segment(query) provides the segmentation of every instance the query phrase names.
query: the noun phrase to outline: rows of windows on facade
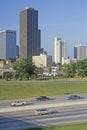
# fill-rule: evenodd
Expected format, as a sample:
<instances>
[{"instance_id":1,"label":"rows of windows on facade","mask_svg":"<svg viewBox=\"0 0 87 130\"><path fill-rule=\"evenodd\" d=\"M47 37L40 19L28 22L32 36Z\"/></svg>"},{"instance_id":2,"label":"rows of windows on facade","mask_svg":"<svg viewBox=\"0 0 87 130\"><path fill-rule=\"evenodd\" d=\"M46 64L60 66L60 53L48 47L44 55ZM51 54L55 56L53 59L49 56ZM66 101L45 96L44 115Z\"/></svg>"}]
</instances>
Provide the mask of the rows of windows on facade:
<instances>
[{"instance_id":1,"label":"rows of windows on facade","mask_svg":"<svg viewBox=\"0 0 87 130\"><path fill-rule=\"evenodd\" d=\"M29 8L27 7L20 11L19 15L20 17L20 25L19 23L20 29L19 31L20 35L20 40L19 47L16 43L16 31L14 30L1 30L0 33L0 60L6 60L8 59L12 61L16 61L16 59L25 59L29 57L32 57L33 61L34 62L36 66L41 67L51 67L52 65L52 56L48 56L46 50L45 52L43 48L41 48L41 31L38 27L38 11L33 8ZM61 40L61 38L56 37L54 41L54 64L56 65L60 64L69 63L73 61L78 59L82 59L86 58L86 47L81 45L77 46L74 47L74 59L67 57L67 46L66 42ZM20 50L20 54L19 55L19 50ZM20 49L19 48L20 45Z\"/></svg>"},{"instance_id":2,"label":"rows of windows on facade","mask_svg":"<svg viewBox=\"0 0 87 130\"><path fill-rule=\"evenodd\" d=\"M74 46L73 50L74 54L73 58L71 58L68 56L67 55L67 45L66 41L62 41L61 38L57 37L55 37L54 44L54 60L55 64L62 64L62 65L66 63L67 64L75 62L79 60L85 59L86 57L86 46L85 46L81 44Z\"/></svg>"}]
</instances>

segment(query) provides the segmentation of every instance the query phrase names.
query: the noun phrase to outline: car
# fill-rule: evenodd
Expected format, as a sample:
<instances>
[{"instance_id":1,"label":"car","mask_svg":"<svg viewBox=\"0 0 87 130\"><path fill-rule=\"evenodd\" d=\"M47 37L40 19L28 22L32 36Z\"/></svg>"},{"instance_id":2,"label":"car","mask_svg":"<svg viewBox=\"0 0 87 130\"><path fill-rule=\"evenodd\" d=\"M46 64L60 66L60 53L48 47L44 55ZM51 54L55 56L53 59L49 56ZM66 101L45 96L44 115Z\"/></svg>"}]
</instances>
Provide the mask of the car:
<instances>
[{"instance_id":1,"label":"car","mask_svg":"<svg viewBox=\"0 0 87 130\"><path fill-rule=\"evenodd\" d=\"M45 101L51 99L49 97L45 96L41 96L35 99L38 101Z\"/></svg>"},{"instance_id":2,"label":"car","mask_svg":"<svg viewBox=\"0 0 87 130\"><path fill-rule=\"evenodd\" d=\"M50 111L45 108L43 108L35 110L35 115L45 115L50 114Z\"/></svg>"},{"instance_id":3,"label":"car","mask_svg":"<svg viewBox=\"0 0 87 130\"><path fill-rule=\"evenodd\" d=\"M67 100L68 99L69 100L80 99L85 98L78 95L74 95L76 94L68 96Z\"/></svg>"},{"instance_id":4,"label":"car","mask_svg":"<svg viewBox=\"0 0 87 130\"><path fill-rule=\"evenodd\" d=\"M20 100L13 102L12 101L11 106L20 106L28 104L25 102L27 101L18 101Z\"/></svg>"}]
</instances>

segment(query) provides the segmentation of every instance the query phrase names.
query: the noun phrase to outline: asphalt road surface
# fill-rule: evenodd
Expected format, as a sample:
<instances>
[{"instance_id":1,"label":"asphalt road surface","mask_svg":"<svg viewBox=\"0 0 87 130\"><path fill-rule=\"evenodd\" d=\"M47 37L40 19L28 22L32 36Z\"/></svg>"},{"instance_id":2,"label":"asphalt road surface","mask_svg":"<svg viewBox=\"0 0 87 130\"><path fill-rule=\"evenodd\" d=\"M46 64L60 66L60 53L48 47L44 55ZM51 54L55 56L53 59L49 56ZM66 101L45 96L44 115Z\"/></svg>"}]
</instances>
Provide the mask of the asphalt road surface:
<instances>
[{"instance_id":1,"label":"asphalt road surface","mask_svg":"<svg viewBox=\"0 0 87 130\"><path fill-rule=\"evenodd\" d=\"M60 125L71 124L81 122L86 122L87 124L87 106L86 104L84 105L78 105L62 107L63 108L57 107L55 107L47 108L53 113L49 115L35 116L34 111L36 110L28 110L16 111L10 112L0 113L0 130L13 130L17 129L18 130L22 130L22 128L29 128L40 127L49 126ZM61 96L51 97L51 100L47 101L43 101L39 102L34 99L35 98L30 99L26 99L27 103L28 103L27 106L42 105L42 104L65 103L72 102L72 100L67 100L67 95L63 95L65 96ZM11 102L14 102L14 100L6 100L4 101L0 101L0 109L5 108L10 108L12 109L14 107L11 107ZM74 100L73 102L83 101L87 101L87 94L81 94L79 95L86 98L82 99ZM25 108L25 107L26 106L22 107Z\"/></svg>"},{"instance_id":2,"label":"asphalt road surface","mask_svg":"<svg viewBox=\"0 0 87 130\"><path fill-rule=\"evenodd\" d=\"M86 122L87 124L87 106L81 106L77 107L63 108L62 109L54 108L49 110L53 113L49 115L45 115L37 116L34 114L34 110L28 111L24 111L16 112L8 113L0 114L0 130L15 130L15 129L19 130L23 128L27 128L42 127L48 126L61 125L70 124L82 122Z\"/></svg>"},{"instance_id":3,"label":"asphalt road surface","mask_svg":"<svg viewBox=\"0 0 87 130\"><path fill-rule=\"evenodd\" d=\"M63 95L65 96L61 95L63 96L58 96L50 97L51 100L43 101L36 101L36 99L35 98L23 99L19 99L20 101L26 101L27 103L27 105L36 105L42 104L46 104L50 103L49 104L54 103L58 103L67 102L72 102L68 100L67 101L67 96L70 96L68 95ZM16 101L16 99L14 100L4 100L0 101L0 108L7 108L11 107L11 103L15 101ZM82 101L86 101L87 99L87 94L76 94L81 96L86 98L82 99L80 100ZM72 101L76 101L78 100L74 100ZM18 100L18 99L17 99L17 100Z\"/></svg>"}]
</instances>

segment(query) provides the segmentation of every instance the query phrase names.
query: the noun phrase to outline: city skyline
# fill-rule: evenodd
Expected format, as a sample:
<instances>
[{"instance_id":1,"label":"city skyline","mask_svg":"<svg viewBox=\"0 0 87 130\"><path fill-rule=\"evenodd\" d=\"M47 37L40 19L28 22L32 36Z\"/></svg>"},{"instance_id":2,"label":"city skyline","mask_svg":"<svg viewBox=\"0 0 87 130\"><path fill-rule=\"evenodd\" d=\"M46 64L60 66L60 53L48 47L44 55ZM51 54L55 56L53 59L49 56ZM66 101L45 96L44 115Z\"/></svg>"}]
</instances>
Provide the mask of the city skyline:
<instances>
[{"instance_id":1,"label":"city skyline","mask_svg":"<svg viewBox=\"0 0 87 130\"><path fill-rule=\"evenodd\" d=\"M11 0L1 0L0 7L0 30L7 29L16 30L17 32L17 42L19 45L19 14L20 10L26 7L35 8L37 11L38 9L39 21L39 27L41 30L41 47L48 52L48 54L53 56L54 52L53 45L54 47L54 38L56 37L60 37L67 42L67 56L72 56L73 58L73 47L78 44L81 44L85 46L87 45L87 21L86 14L87 10L86 6L87 4L87 0L72 0L74 1L66 0L53 0L49 1L45 0L44 1L38 0L18 0L13 1Z\"/></svg>"}]
</instances>

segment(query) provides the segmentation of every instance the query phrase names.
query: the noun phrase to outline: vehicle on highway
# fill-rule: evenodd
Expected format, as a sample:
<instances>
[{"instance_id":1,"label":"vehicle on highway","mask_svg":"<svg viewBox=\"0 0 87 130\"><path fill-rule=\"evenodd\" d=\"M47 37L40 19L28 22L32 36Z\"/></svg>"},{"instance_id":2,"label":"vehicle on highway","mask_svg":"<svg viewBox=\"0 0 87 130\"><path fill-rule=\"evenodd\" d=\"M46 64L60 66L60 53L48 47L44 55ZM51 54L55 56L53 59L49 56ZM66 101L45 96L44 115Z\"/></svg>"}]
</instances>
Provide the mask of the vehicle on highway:
<instances>
[{"instance_id":1,"label":"vehicle on highway","mask_svg":"<svg viewBox=\"0 0 87 130\"><path fill-rule=\"evenodd\" d=\"M11 106L20 106L28 104L25 102L27 101L18 101L20 100L13 102L12 101Z\"/></svg>"},{"instance_id":2,"label":"vehicle on highway","mask_svg":"<svg viewBox=\"0 0 87 130\"><path fill-rule=\"evenodd\" d=\"M76 94L72 95L71 95L67 97L68 100L81 99L85 98L78 95L74 95Z\"/></svg>"},{"instance_id":3,"label":"vehicle on highway","mask_svg":"<svg viewBox=\"0 0 87 130\"><path fill-rule=\"evenodd\" d=\"M51 114L49 110L44 108L40 109L35 110L35 115L44 115Z\"/></svg>"},{"instance_id":4,"label":"vehicle on highway","mask_svg":"<svg viewBox=\"0 0 87 130\"><path fill-rule=\"evenodd\" d=\"M43 101L50 100L50 98L46 96L41 96L35 99L38 101Z\"/></svg>"}]
</instances>

